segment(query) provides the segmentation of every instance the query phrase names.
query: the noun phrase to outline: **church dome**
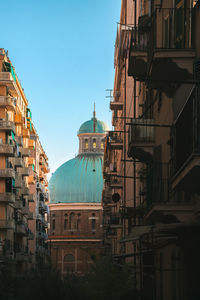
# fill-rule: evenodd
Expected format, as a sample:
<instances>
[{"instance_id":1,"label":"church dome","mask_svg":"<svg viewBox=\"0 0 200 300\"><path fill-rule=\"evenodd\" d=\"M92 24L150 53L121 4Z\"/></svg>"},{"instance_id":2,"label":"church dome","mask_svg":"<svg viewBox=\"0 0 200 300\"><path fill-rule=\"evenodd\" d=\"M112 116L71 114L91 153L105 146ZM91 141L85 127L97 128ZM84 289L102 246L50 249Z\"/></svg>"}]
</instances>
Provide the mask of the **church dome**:
<instances>
[{"instance_id":1,"label":"church dome","mask_svg":"<svg viewBox=\"0 0 200 300\"><path fill-rule=\"evenodd\" d=\"M79 140L79 154L73 159L66 162L57 169L52 176L49 182L50 199L50 203L100 203L103 186L103 179L102 170L104 146L104 142L103 142L106 132L109 128L104 122L100 121L96 118L96 113L94 107L93 118L90 120L82 124L78 132Z\"/></svg>"},{"instance_id":2,"label":"church dome","mask_svg":"<svg viewBox=\"0 0 200 300\"><path fill-rule=\"evenodd\" d=\"M79 134L92 133L99 133L103 134L107 132L105 131L109 131L109 129L108 125L104 122L99 120L95 117L92 118L92 119L85 122L80 126L78 133L79 136Z\"/></svg>"},{"instance_id":3,"label":"church dome","mask_svg":"<svg viewBox=\"0 0 200 300\"><path fill-rule=\"evenodd\" d=\"M75 158L68 161L59 167L52 176L49 183L50 197L50 203L101 203L101 195L103 187L102 166L103 154L89 153L80 154Z\"/></svg>"}]
</instances>

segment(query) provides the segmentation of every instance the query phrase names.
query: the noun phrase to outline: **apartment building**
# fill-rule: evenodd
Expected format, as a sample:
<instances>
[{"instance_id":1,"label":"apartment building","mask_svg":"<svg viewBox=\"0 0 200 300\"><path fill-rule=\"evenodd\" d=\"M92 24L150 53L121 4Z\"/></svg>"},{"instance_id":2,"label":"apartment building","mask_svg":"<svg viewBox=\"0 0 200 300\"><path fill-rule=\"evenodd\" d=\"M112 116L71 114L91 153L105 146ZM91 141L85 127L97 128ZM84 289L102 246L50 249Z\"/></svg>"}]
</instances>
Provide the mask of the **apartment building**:
<instances>
[{"instance_id":1,"label":"apartment building","mask_svg":"<svg viewBox=\"0 0 200 300\"><path fill-rule=\"evenodd\" d=\"M199 172L199 104L200 96L199 91L200 41L199 37L200 7L199 1L180 0L146 1L136 1L122 0L121 15L118 35L121 34L121 38L116 40L117 63L120 63L119 54L123 57L121 70L126 74L118 81L127 89L122 99L121 91L116 84L116 79L120 74L119 68L115 66L115 79L113 95L116 109L111 105L114 110L113 115L114 135L118 135L123 131L123 149L116 149L117 164L122 167L126 181L131 180L133 195L132 205L126 205L130 196L128 188L123 195L124 184L121 193L112 189L111 180L106 183L103 198L105 219L112 230L110 236L105 236L105 244L110 245L108 249L117 263L126 262L134 274L134 287L139 291L141 299L195 299L199 297L199 286L198 282L200 266L199 255L199 186L198 182ZM108 136L107 149L104 162L104 180L108 178L112 161L112 137ZM130 100L128 93L129 85L127 81L128 77L132 78L132 95ZM125 160L127 165L132 164L132 178L128 179L128 168L124 166ZM112 217L114 213L118 215L117 226L113 224ZM116 252L114 244L121 245L121 253ZM116 174L111 174L112 178L121 178L118 169ZM130 101L132 108L132 113L125 109ZM120 120L119 115L122 119L122 128L116 127ZM128 28L128 34L124 35L124 28ZM124 154L124 159L119 159L121 155L121 150ZM134 16L131 21L129 15Z\"/></svg>"},{"instance_id":2,"label":"apartment building","mask_svg":"<svg viewBox=\"0 0 200 300\"><path fill-rule=\"evenodd\" d=\"M40 156L45 158L47 165L47 159L45 153L41 147L39 158L34 156L34 152L35 142L34 137L38 138L32 120L31 112L28 106L28 102L23 89L19 81L14 68L7 54L4 49L0 49L0 200L0 257L2 262L7 259L11 259L15 260L17 272L21 272L29 267L35 265L35 254L34 250L30 245L36 242L37 233L33 232L31 225L36 219L36 214L37 210L34 206L38 198L37 193L33 186L41 183L46 190L48 184L43 175L48 172L48 167L38 166L40 162Z\"/></svg>"}]
</instances>

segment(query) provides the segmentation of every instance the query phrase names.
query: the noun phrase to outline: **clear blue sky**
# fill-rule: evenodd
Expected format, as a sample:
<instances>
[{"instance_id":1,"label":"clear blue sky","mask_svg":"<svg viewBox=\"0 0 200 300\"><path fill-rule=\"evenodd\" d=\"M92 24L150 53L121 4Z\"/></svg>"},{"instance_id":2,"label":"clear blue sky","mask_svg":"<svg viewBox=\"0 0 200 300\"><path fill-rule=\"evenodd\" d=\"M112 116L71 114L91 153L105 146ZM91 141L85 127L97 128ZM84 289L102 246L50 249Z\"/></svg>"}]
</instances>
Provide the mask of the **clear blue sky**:
<instances>
[{"instance_id":1,"label":"clear blue sky","mask_svg":"<svg viewBox=\"0 0 200 300\"><path fill-rule=\"evenodd\" d=\"M81 124L92 117L93 105L95 100L97 117L111 125L111 114L109 110L109 100L105 98L105 89L113 88L114 76L114 47L117 25L120 15L121 0L59 0L55 1L49 0L13 0L1 2L1 20L2 28L0 36L0 47L9 51L9 55L27 97L33 116L33 120L41 141L50 163L51 173L60 165L77 154L78 150L78 143L77 132Z\"/></svg>"}]
</instances>

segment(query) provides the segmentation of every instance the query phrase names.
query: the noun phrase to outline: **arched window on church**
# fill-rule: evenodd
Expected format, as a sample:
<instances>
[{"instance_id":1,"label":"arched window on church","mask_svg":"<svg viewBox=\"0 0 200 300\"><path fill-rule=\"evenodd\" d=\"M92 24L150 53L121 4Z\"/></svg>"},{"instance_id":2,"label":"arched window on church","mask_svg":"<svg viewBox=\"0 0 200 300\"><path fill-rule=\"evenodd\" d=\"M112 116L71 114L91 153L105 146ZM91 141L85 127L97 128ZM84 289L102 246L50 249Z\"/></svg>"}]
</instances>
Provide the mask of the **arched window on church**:
<instances>
[{"instance_id":1,"label":"arched window on church","mask_svg":"<svg viewBox=\"0 0 200 300\"><path fill-rule=\"evenodd\" d=\"M55 230L56 223L55 222L55 218L53 218L52 221L52 230Z\"/></svg>"},{"instance_id":2,"label":"arched window on church","mask_svg":"<svg viewBox=\"0 0 200 300\"><path fill-rule=\"evenodd\" d=\"M91 226L92 224L91 228L92 226L92 231L95 231L96 229L96 220L95 213L93 213L92 216L92 222Z\"/></svg>"},{"instance_id":3,"label":"arched window on church","mask_svg":"<svg viewBox=\"0 0 200 300\"><path fill-rule=\"evenodd\" d=\"M69 217L69 226L70 230L72 230L76 229L77 224L76 223L76 218L74 213L71 213Z\"/></svg>"},{"instance_id":4,"label":"arched window on church","mask_svg":"<svg viewBox=\"0 0 200 300\"><path fill-rule=\"evenodd\" d=\"M85 149L88 149L88 139L85 139Z\"/></svg>"},{"instance_id":5,"label":"arched window on church","mask_svg":"<svg viewBox=\"0 0 200 300\"><path fill-rule=\"evenodd\" d=\"M96 146L96 139L93 139L93 147L95 150Z\"/></svg>"},{"instance_id":6,"label":"arched window on church","mask_svg":"<svg viewBox=\"0 0 200 300\"><path fill-rule=\"evenodd\" d=\"M70 254L66 254L64 257L64 262L71 262L75 261L75 259L74 255Z\"/></svg>"},{"instance_id":7,"label":"arched window on church","mask_svg":"<svg viewBox=\"0 0 200 300\"><path fill-rule=\"evenodd\" d=\"M68 226L68 216L66 213L64 216L64 230L66 230Z\"/></svg>"},{"instance_id":8,"label":"arched window on church","mask_svg":"<svg viewBox=\"0 0 200 300\"><path fill-rule=\"evenodd\" d=\"M104 140L102 138L101 143L101 149L104 149Z\"/></svg>"},{"instance_id":9,"label":"arched window on church","mask_svg":"<svg viewBox=\"0 0 200 300\"><path fill-rule=\"evenodd\" d=\"M80 230L80 225L81 219L80 221L81 214L79 212L77 219L77 230Z\"/></svg>"}]
</instances>

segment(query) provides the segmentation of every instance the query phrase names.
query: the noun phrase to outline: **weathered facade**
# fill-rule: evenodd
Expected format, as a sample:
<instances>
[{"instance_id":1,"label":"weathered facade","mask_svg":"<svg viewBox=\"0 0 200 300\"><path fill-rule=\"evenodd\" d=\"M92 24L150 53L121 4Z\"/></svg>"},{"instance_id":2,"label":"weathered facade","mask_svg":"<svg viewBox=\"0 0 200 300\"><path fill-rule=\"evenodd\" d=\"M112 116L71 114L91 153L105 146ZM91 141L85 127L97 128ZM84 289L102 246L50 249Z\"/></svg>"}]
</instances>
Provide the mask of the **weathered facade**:
<instances>
[{"instance_id":1,"label":"weathered facade","mask_svg":"<svg viewBox=\"0 0 200 300\"><path fill-rule=\"evenodd\" d=\"M114 111L113 115L116 119L115 130L118 131L117 123L122 122L124 137L123 150L115 149L119 157L122 150L129 156L125 158L128 164L132 164L133 170L132 176L133 198L132 204L128 206L129 188L123 194L124 184L120 195L117 199L110 180L107 189L107 196L103 193L104 214L107 219L107 233L111 229L111 234L105 238L105 243L110 243L110 253L117 263L127 262L135 275L134 286L141 294L142 299L197 299L200 293L198 280L200 267L199 254L199 186L198 182L199 172L199 78L200 55L199 30L200 10L199 1L136 1L122 0L120 27L118 33L122 37L116 41L118 59L115 74L115 78L119 76L120 55L125 75L119 81L126 91L116 86L116 78L113 93L115 106L110 106ZM105 180L110 176L106 168L112 161L112 137L110 137L105 157ZM132 89L131 104L132 109L127 112L125 108L129 102L128 89ZM124 160L120 161L125 176L129 176L127 169L123 166ZM114 244L121 245L121 254L114 248ZM127 82L127 76L133 79L130 87ZM120 173L120 169L111 177L117 178ZM117 224L112 223L113 216L118 216L114 219ZM124 98L120 97L123 90ZM134 16L131 21L129 15Z\"/></svg>"}]
</instances>

